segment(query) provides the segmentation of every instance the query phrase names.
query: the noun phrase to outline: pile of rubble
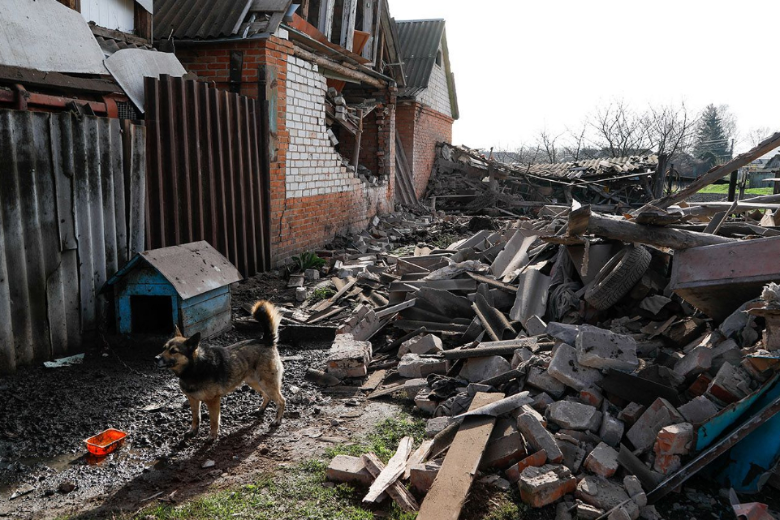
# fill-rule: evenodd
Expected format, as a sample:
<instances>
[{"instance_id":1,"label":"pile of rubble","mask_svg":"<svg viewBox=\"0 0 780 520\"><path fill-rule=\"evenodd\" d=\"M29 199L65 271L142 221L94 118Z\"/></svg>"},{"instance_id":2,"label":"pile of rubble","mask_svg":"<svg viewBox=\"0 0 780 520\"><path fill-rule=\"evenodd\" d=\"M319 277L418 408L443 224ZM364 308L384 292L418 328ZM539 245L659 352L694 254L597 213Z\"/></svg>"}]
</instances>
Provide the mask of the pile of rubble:
<instances>
[{"instance_id":1,"label":"pile of rubble","mask_svg":"<svg viewBox=\"0 0 780 520\"><path fill-rule=\"evenodd\" d=\"M428 415L427 439L412 453L412 439L405 440L386 467L372 453L359 458L338 456L329 464L328 478L371 486L365 501L372 502L388 494L406 511L420 510L420 518L429 518L432 511L449 511L457 519L477 472L498 487L518 486L522 499L535 508L557 504L558 518L660 518L653 503L740 441L780 410L775 390L780 328L780 290L769 279L780 279L777 270L752 268L745 282L733 271L708 287L703 265L697 283L685 285L685 264L697 250L716 259L720 253L740 259L743 250L752 255L775 250L780 239L744 240L757 237L750 224L732 222L708 233L682 228L698 225L685 217L686 208L648 209L636 217L602 216L575 204L571 209L536 219L474 219L476 232L443 248L420 242L407 257L388 254L401 236L430 240L439 222L426 217L391 217L352 242L359 250L329 253L328 280L312 281L301 290L304 296L329 283L336 293L315 303L310 299L286 317L292 328L339 315L339 326L325 366L309 368L308 380L335 390L365 392L368 399L388 397L406 400ZM773 467L754 465L749 480L765 482ZM773 406L754 414L750 405L765 396L774 396ZM464 230L466 223L449 218L451 229ZM710 222L708 210L686 211ZM771 225L757 226L771 236L779 233ZM408 478L415 497L401 482ZM727 427L731 435L719 438Z\"/></svg>"}]
</instances>

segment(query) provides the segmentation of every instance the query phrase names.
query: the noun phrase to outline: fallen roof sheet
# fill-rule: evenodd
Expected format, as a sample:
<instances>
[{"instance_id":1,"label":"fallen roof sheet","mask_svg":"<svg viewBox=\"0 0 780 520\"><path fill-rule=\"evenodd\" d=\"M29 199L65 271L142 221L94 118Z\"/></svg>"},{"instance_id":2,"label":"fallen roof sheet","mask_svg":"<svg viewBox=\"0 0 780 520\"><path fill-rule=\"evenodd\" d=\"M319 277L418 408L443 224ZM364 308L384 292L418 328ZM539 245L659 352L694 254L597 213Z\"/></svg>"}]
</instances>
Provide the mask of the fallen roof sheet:
<instances>
[{"instance_id":1,"label":"fallen roof sheet","mask_svg":"<svg viewBox=\"0 0 780 520\"><path fill-rule=\"evenodd\" d=\"M412 96L427 88L429 83L445 27L445 22L442 18L433 20L419 20L397 21L400 45L407 86L401 95Z\"/></svg>"},{"instance_id":2,"label":"fallen roof sheet","mask_svg":"<svg viewBox=\"0 0 780 520\"><path fill-rule=\"evenodd\" d=\"M613 174L620 174L643 173L655 170L658 164L658 159L656 155L645 155L643 156L633 156L614 158L595 159L572 162L548 164L533 164L528 167L528 173L543 177L554 177L572 179L591 177L596 177Z\"/></svg>"},{"instance_id":3,"label":"fallen roof sheet","mask_svg":"<svg viewBox=\"0 0 780 520\"><path fill-rule=\"evenodd\" d=\"M0 4L0 17L3 29L0 33L0 64L48 72L95 74L106 75L106 70L103 64L104 55L82 15L53 0L3 0Z\"/></svg>"},{"instance_id":4,"label":"fallen roof sheet","mask_svg":"<svg viewBox=\"0 0 780 520\"><path fill-rule=\"evenodd\" d=\"M123 49L116 52L105 60L105 66L135 105L140 112L144 113L145 97L144 78L149 77L159 78L162 73L174 77L181 77L186 74L186 70L174 54L138 49Z\"/></svg>"}]
</instances>

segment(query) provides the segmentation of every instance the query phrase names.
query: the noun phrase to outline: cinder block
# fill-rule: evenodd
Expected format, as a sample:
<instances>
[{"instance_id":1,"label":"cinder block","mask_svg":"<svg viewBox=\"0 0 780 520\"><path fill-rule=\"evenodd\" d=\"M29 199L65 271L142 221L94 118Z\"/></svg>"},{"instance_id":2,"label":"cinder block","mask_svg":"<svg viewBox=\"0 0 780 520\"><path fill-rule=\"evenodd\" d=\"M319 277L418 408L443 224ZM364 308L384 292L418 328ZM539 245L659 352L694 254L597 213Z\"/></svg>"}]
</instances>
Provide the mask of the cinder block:
<instances>
[{"instance_id":1,"label":"cinder block","mask_svg":"<svg viewBox=\"0 0 780 520\"><path fill-rule=\"evenodd\" d=\"M631 336L616 334L608 330L589 327L580 329L576 339L577 360L581 365L592 368L601 369L611 368L617 370L632 372L638 367L639 363L636 352L636 342Z\"/></svg>"},{"instance_id":2,"label":"cinder block","mask_svg":"<svg viewBox=\"0 0 780 520\"><path fill-rule=\"evenodd\" d=\"M598 370L581 365L577 360L577 352L574 347L567 344L561 344L555 349L547 372L553 377L564 384L578 391L594 386L604 378Z\"/></svg>"},{"instance_id":3,"label":"cinder block","mask_svg":"<svg viewBox=\"0 0 780 520\"><path fill-rule=\"evenodd\" d=\"M577 480L566 467L559 465L546 465L541 467L527 467L520 475L518 483L522 500L536 509L553 503L575 490L577 485Z\"/></svg>"},{"instance_id":4,"label":"cinder block","mask_svg":"<svg viewBox=\"0 0 780 520\"><path fill-rule=\"evenodd\" d=\"M331 462L326 470L326 477L328 481L339 483L355 483L366 486L370 486L374 479L366 468L361 458L344 455L337 455Z\"/></svg>"},{"instance_id":5,"label":"cinder block","mask_svg":"<svg viewBox=\"0 0 780 520\"><path fill-rule=\"evenodd\" d=\"M431 374L446 374L447 370L447 364L446 360L434 358L423 358L416 354L406 354L401 359L398 366L398 374L403 377L408 378L424 378Z\"/></svg>"},{"instance_id":6,"label":"cinder block","mask_svg":"<svg viewBox=\"0 0 780 520\"><path fill-rule=\"evenodd\" d=\"M602 442L586 457L584 464L585 468L595 474L603 477L608 478L614 475L618 468L618 452L607 444Z\"/></svg>"}]
</instances>

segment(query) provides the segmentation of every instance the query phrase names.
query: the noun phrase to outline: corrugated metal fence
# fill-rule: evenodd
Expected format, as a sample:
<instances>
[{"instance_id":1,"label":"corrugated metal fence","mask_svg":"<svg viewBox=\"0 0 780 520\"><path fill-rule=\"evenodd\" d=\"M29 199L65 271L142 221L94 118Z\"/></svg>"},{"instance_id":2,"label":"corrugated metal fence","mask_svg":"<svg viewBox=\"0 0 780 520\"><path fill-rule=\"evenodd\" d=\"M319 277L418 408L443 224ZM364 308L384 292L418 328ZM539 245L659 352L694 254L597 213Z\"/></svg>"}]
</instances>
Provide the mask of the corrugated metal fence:
<instances>
[{"instance_id":1,"label":"corrugated metal fence","mask_svg":"<svg viewBox=\"0 0 780 520\"><path fill-rule=\"evenodd\" d=\"M144 230L141 226L145 209L145 128L116 120L90 117L79 118L71 113L58 114L0 110L0 303L0 372L11 372L16 366L63 355L79 347L84 335L96 330L107 309L105 299L97 294L107 279L134 254L144 248Z\"/></svg>"},{"instance_id":2,"label":"corrugated metal fence","mask_svg":"<svg viewBox=\"0 0 780 520\"><path fill-rule=\"evenodd\" d=\"M270 187L269 172L262 159L261 138L264 133L261 105L253 99L213 88L203 83L162 75L160 79L146 78L145 91L146 98L148 181L147 245L149 249L205 240L227 257L244 276L250 276L270 268Z\"/></svg>"}]
</instances>

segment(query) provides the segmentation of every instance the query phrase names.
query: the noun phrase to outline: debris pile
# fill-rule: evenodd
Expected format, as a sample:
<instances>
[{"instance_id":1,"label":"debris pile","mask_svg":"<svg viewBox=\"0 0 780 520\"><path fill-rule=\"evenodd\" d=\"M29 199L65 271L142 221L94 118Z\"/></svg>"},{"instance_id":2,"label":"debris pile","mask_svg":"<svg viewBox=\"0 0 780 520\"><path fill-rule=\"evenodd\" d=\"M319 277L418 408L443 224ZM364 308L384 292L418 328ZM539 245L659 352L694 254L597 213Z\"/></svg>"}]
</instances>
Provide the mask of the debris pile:
<instances>
[{"instance_id":1,"label":"debris pile","mask_svg":"<svg viewBox=\"0 0 780 520\"><path fill-rule=\"evenodd\" d=\"M574 201L569 207L540 207L536 218L433 217L398 214L375 220L369 230L344 242L344 250L321 252L328 264L298 277L304 302L285 316L289 328L296 331L314 323L336 323L330 354L324 366L310 367L307 379L332 391L405 400L429 416L426 439L414 453L408 439L385 467L372 453L360 458L336 457L327 472L331 480L358 482L370 486L369 503L387 494L408 512L420 508L420 519L442 508L458 516L477 473L499 488L516 486L523 500L535 508L558 504L558 518L659 518L652 504L733 447L780 411L779 358L780 274L770 262L754 262L755 258L777 258L780 253L780 231L750 212L775 201L754 199L722 210L720 205L672 206L670 201L619 216L599 213ZM727 461L712 471L717 479L757 491L780 458L780 448L768 454L746 453L739 465ZM399 482L410 481L414 496ZM309 296L331 290L319 300Z\"/></svg>"}]
</instances>

